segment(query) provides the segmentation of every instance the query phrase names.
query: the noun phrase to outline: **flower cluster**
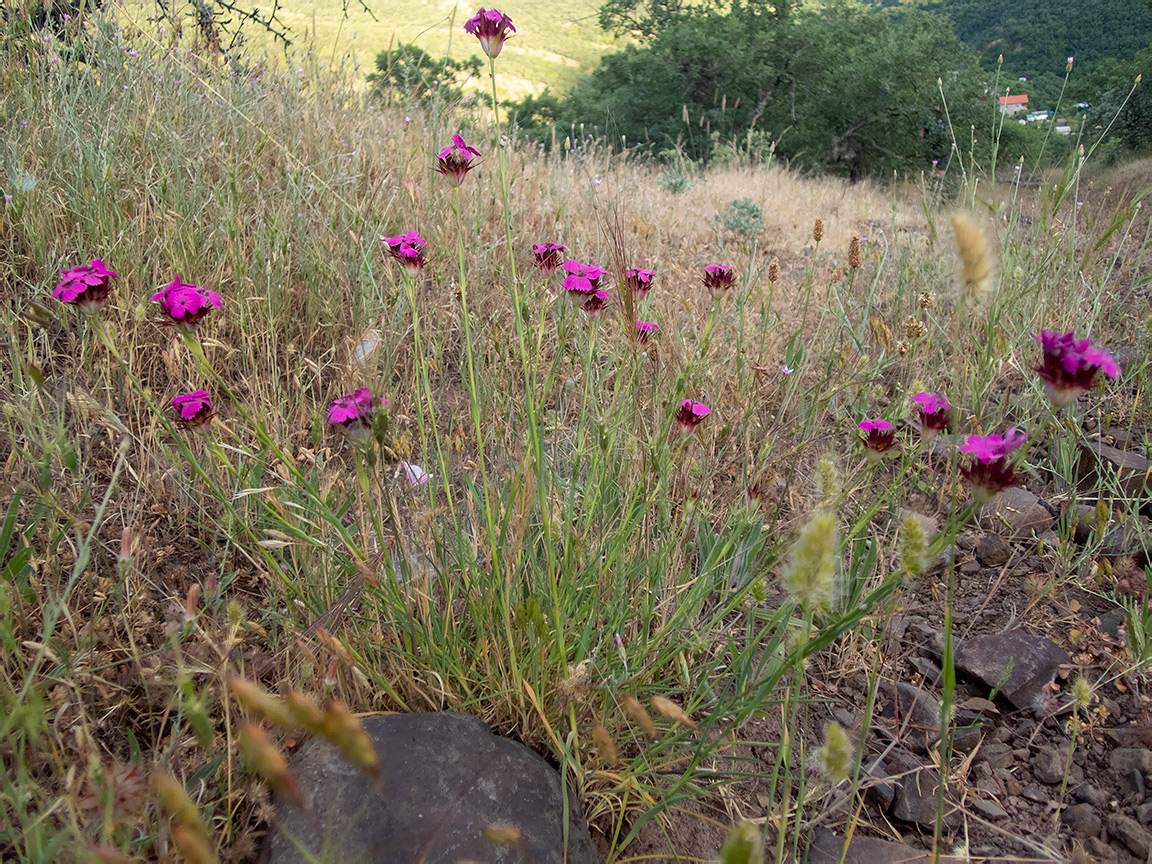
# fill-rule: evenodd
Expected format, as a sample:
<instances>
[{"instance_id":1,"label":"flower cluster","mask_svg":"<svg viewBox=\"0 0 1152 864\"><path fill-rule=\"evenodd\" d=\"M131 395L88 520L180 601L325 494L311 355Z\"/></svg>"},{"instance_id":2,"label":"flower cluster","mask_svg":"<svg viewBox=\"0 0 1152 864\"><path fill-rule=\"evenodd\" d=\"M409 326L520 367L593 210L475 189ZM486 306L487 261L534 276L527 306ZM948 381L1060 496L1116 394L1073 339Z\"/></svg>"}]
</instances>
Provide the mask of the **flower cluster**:
<instances>
[{"instance_id":1,"label":"flower cluster","mask_svg":"<svg viewBox=\"0 0 1152 864\"><path fill-rule=\"evenodd\" d=\"M652 336L660 329L659 325L651 322L635 321L637 334L636 336L637 342L641 345L647 344Z\"/></svg>"},{"instance_id":2,"label":"flower cluster","mask_svg":"<svg viewBox=\"0 0 1152 864\"><path fill-rule=\"evenodd\" d=\"M438 163L435 170L449 179L453 186L460 186L468 172L476 167L472 160L474 156L480 156L480 151L466 144L463 138L458 134L453 134L452 139L452 144L441 151L437 155Z\"/></svg>"},{"instance_id":3,"label":"flower cluster","mask_svg":"<svg viewBox=\"0 0 1152 864\"><path fill-rule=\"evenodd\" d=\"M860 421L858 428L864 433L862 439L869 457L874 459L895 447L895 427L889 422L882 419Z\"/></svg>"},{"instance_id":4,"label":"flower cluster","mask_svg":"<svg viewBox=\"0 0 1152 864\"><path fill-rule=\"evenodd\" d=\"M1044 383L1045 393L1056 408L1060 408L1089 390L1093 385L1098 371L1115 380L1120 374L1120 368L1108 353L1099 348L1093 347L1088 339L1077 340L1072 332L1062 334L1042 329L1040 336L1033 336L1041 347L1043 357L1042 364L1034 368Z\"/></svg>"},{"instance_id":5,"label":"flower cluster","mask_svg":"<svg viewBox=\"0 0 1152 864\"><path fill-rule=\"evenodd\" d=\"M533 244L533 252L535 256L537 267L544 276L549 276L561 267L561 252L566 251L566 246L550 242Z\"/></svg>"},{"instance_id":6,"label":"flower cluster","mask_svg":"<svg viewBox=\"0 0 1152 864\"><path fill-rule=\"evenodd\" d=\"M1018 485L1019 481L1015 474L1015 467L1007 458L1026 441L1027 436L1013 427L1003 435L970 435L960 447L960 451L972 454L972 460L960 468L961 474L973 486L977 499L987 503L999 492L1007 488Z\"/></svg>"},{"instance_id":7,"label":"flower cluster","mask_svg":"<svg viewBox=\"0 0 1152 864\"><path fill-rule=\"evenodd\" d=\"M686 432L692 432L705 418L711 414L711 410L705 403L686 399L678 404L675 419Z\"/></svg>"},{"instance_id":8,"label":"flower cluster","mask_svg":"<svg viewBox=\"0 0 1152 864\"><path fill-rule=\"evenodd\" d=\"M477 36L481 46L487 56L493 60L497 58L501 51L505 40L516 31L509 16L495 9L486 10L482 6L477 14L467 21L464 26L465 32Z\"/></svg>"},{"instance_id":9,"label":"flower cluster","mask_svg":"<svg viewBox=\"0 0 1152 864\"><path fill-rule=\"evenodd\" d=\"M610 293L604 289L596 292L583 303L581 307L591 320L597 319L608 305Z\"/></svg>"},{"instance_id":10,"label":"flower cluster","mask_svg":"<svg viewBox=\"0 0 1152 864\"><path fill-rule=\"evenodd\" d=\"M713 299L721 299L733 285L735 281L735 274L731 267L723 265L709 265L704 268L703 282Z\"/></svg>"},{"instance_id":11,"label":"flower cluster","mask_svg":"<svg viewBox=\"0 0 1152 864\"><path fill-rule=\"evenodd\" d=\"M207 391L199 390L180 395L172 399L170 404L173 410L175 420L182 428L187 430L206 431L214 414L213 406Z\"/></svg>"},{"instance_id":12,"label":"flower cluster","mask_svg":"<svg viewBox=\"0 0 1152 864\"><path fill-rule=\"evenodd\" d=\"M117 274L109 270L101 259L92 259L89 264L76 266L62 271L59 284L52 290L52 296L61 302L74 305L82 311L89 314L99 313L111 290L111 278L117 278Z\"/></svg>"},{"instance_id":13,"label":"flower cluster","mask_svg":"<svg viewBox=\"0 0 1152 864\"><path fill-rule=\"evenodd\" d=\"M951 424L951 410L952 406L942 395L935 393L921 392L913 395L913 400L919 407L919 417L923 436L927 439L933 438L937 433L947 430Z\"/></svg>"},{"instance_id":14,"label":"flower cluster","mask_svg":"<svg viewBox=\"0 0 1152 864\"><path fill-rule=\"evenodd\" d=\"M161 311L169 323L192 327L198 324L212 308L222 308L222 299L216 292L191 284L182 282L177 273L175 279L163 289L151 296L151 300L160 304Z\"/></svg>"},{"instance_id":15,"label":"flower cluster","mask_svg":"<svg viewBox=\"0 0 1152 864\"><path fill-rule=\"evenodd\" d=\"M624 274L627 287L632 291L633 295L636 299L643 299L651 289L655 273L651 271L630 267L625 269Z\"/></svg>"},{"instance_id":16,"label":"flower cluster","mask_svg":"<svg viewBox=\"0 0 1152 864\"><path fill-rule=\"evenodd\" d=\"M359 442L366 440L370 434L377 408L387 406L388 400L375 398L369 388L359 388L351 393L340 396L330 404L327 420L352 440Z\"/></svg>"},{"instance_id":17,"label":"flower cluster","mask_svg":"<svg viewBox=\"0 0 1152 864\"><path fill-rule=\"evenodd\" d=\"M403 234L392 237L381 238L381 242L386 244L388 253L411 273L415 274L422 270L426 263L423 249L426 243L414 229Z\"/></svg>"}]
</instances>

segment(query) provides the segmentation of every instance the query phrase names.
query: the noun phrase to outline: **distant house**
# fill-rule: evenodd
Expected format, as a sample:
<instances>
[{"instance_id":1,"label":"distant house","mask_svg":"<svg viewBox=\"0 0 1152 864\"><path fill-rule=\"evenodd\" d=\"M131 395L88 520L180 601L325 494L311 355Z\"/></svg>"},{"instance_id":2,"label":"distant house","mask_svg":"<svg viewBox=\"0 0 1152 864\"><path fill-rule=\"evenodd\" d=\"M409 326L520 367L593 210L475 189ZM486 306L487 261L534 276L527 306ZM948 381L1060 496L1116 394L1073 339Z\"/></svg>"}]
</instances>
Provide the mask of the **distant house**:
<instances>
[{"instance_id":1,"label":"distant house","mask_svg":"<svg viewBox=\"0 0 1152 864\"><path fill-rule=\"evenodd\" d=\"M1018 94L999 97L1000 110L1004 113L1010 115L1014 115L1028 110L1028 96L1024 94Z\"/></svg>"}]
</instances>

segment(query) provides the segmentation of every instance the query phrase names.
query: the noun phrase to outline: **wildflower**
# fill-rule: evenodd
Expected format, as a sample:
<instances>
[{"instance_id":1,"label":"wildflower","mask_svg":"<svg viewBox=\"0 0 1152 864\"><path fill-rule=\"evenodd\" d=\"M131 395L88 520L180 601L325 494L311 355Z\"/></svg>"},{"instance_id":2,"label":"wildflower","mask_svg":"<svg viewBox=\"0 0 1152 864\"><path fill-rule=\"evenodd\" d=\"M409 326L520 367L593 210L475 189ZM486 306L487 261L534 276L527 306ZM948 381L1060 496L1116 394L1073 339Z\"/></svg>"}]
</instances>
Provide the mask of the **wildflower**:
<instances>
[{"instance_id":1,"label":"wildflower","mask_svg":"<svg viewBox=\"0 0 1152 864\"><path fill-rule=\"evenodd\" d=\"M830 603L834 593L836 540L836 516L830 512L820 512L812 518L802 530L792 550L791 559L785 571L783 580L785 589L805 610L825 609Z\"/></svg>"},{"instance_id":2,"label":"wildflower","mask_svg":"<svg viewBox=\"0 0 1152 864\"><path fill-rule=\"evenodd\" d=\"M339 427L341 431L353 440L362 440L366 438L372 426L377 407L385 407L389 402L385 399L375 399L369 388L359 388L352 393L340 396L331 403L327 417L328 422Z\"/></svg>"},{"instance_id":3,"label":"wildflower","mask_svg":"<svg viewBox=\"0 0 1152 864\"><path fill-rule=\"evenodd\" d=\"M175 279L161 291L151 296L151 300L160 303L162 312L170 319L170 323L192 326L197 325L207 314L211 308L219 308L223 305L221 298L216 292L201 288L195 285L181 282L177 273Z\"/></svg>"},{"instance_id":4,"label":"wildflower","mask_svg":"<svg viewBox=\"0 0 1152 864\"><path fill-rule=\"evenodd\" d=\"M610 292L602 290L596 292L582 304L583 311L586 312L591 320L596 320L602 313L607 306Z\"/></svg>"},{"instance_id":5,"label":"wildflower","mask_svg":"<svg viewBox=\"0 0 1152 864\"><path fill-rule=\"evenodd\" d=\"M485 54L494 61L500 53L504 43L511 33L517 33L509 16L495 9L485 10L482 6L477 14L466 22L464 26L464 31L477 37Z\"/></svg>"},{"instance_id":6,"label":"wildflower","mask_svg":"<svg viewBox=\"0 0 1152 864\"><path fill-rule=\"evenodd\" d=\"M837 782L846 780L851 776L855 754L855 750L848 736L843 729L837 722L833 721L826 730L825 744L817 750L816 755L817 764L828 779Z\"/></svg>"},{"instance_id":7,"label":"wildflower","mask_svg":"<svg viewBox=\"0 0 1152 864\"><path fill-rule=\"evenodd\" d=\"M711 412L710 408L704 403L691 400L683 400L678 405L675 420L679 422L686 432L693 432L696 428Z\"/></svg>"},{"instance_id":8,"label":"wildflower","mask_svg":"<svg viewBox=\"0 0 1152 864\"><path fill-rule=\"evenodd\" d=\"M976 498L984 503L990 501L998 492L1018 484L1014 466L1007 458L1026 441L1027 435L1012 427L1004 435L968 436L964 444L959 447L960 451L972 454L973 458L967 465L961 466L960 471L964 478L973 485Z\"/></svg>"},{"instance_id":9,"label":"wildflower","mask_svg":"<svg viewBox=\"0 0 1152 864\"><path fill-rule=\"evenodd\" d=\"M923 321L913 316L908 316L905 321L905 332L907 340L911 340L925 336L927 333L927 327Z\"/></svg>"},{"instance_id":10,"label":"wildflower","mask_svg":"<svg viewBox=\"0 0 1152 864\"><path fill-rule=\"evenodd\" d=\"M549 242L533 244L533 250L538 268L546 277L561 267L560 252L566 251L566 246Z\"/></svg>"},{"instance_id":11,"label":"wildflower","mask_svg":"<svg viewBox=\"0 0 1152 864\"><path fill-rule=\"evenodd\" d=\"M600 289L600 283L605 271L595 265L586 265L569 258L562 266L567 274L562 281L562 285L571 299L581 304L593 297Z\"/></svg>"},{"instance_id":12,"label":"wildflower","mask_svg":"<svg viewBox=\"0 0 1152 864\"><path fill-rule=\"evenodd\" d=\"M733 269L724 265L709 265L704 268L703 282L713 299L718 299L723 297L735 282L735 275Z\"/></svg>"},{"instance_id":13,"label":"wildflower","mask_svg":"<svg viewBox=\"0 0 1152 864\"><path fill-rule=\"evenodd\" d=\"M861 421L858 426L865 434L861 437L871 459L875 459L895 446L895 427L890 422L880 419Z\"/></svg>"},{"instance_id":14,"label":"wildflower","mask_svg":"<svg viewBox=\"0 0 1152 864\"><path fill-rule=\"evenodd\" d=\"M461 185L467 172L476 167L472 162L473 156L480 156L480 151L466 144L463 138L456 133L452 137L452 144L437 154L438 164L435 170L448 178L452 185L457 186Z\"/></svg>"},{"instance_id":15,"label":"wildflower","mask_svg":"<svg viewBox=\"0 0 1152 864\"><path fill-rule=\"evenodd\" d=\"M402 472L408 485L414 487L424 485L429 482L430 476L421 466L405 462L401 462L398 468L397 474Z\"/></svg>"},{"instance_id":16,"label":"wildflower","mask_svg":"<svg viewBox=\"0 0 1152 864\"><path fill-rule=\"evenodd\" d=\"M637 336L636 337L639 344L644 345L648 343L650 339L661 327L657 324L648 322L636 321Z\"/></svg>"},{"instance_id":17,"label":"wildflower","mask_svg":"<svg viewBox=\"0 0 1152 864\"><path fill-rule=\"evenodd\" d=\"M788 376L792 374L795 370L794 368L790 367L785 363L782 367L782 372L784 376Z\"/></svg>"},{"instance_id":18,"label":"wildflower","mask_svg":"<svg viewBox=\"0 0 1152 864\"><path fill-rule=\"evenodd\" d=\"M61 302L75 305L82 311L89 314L95 314L100 311L111 289L110 278L117 278L117 274L109 270L101 259L93 259L89 264L76 266L62 271L59 284L52 290L52 296Z\"/></svg>"},{"instance_id":19,"label":"wildflower","mask_svg":"<svg viewBox=\"0 0 1152 864\"><path fill-rule=\"evenodd\" d=\"M654 272L632 267L625 269L624 273L627 286L632 290L634 296L638 299L643 299L652 288L652 282L654 278Z\"/></svg>"},{"instance_id":20,"label":"wildflower","mask_svg":"<svg viewBox=\"0 0 1152 864\"><path fill-rule=\"evenodd\" d=\"M923 436L929 439L933 438L937 433L948 429L951 422L951 404L946 401L942 395L934 393L921 392L914 395L913 399L919 406L919 414Z\"/></svg>"},{"instance_id":21,"label":"wildflower","mask_svg":"<svg viewBox=\"0 0 1152 864\"><path fill-rule=\"evenodd\" d=\"M200 390L180 395L171 400L171 406L174 410L176 422L183 428L201 431L206 431L214 414L213 407L207 391Z\"/></svg>"},{"instance_id":22,"label":"wildflower","mask_svg":"<svg viewBox=\"0 0 1152 864\"><path fill-rule=\"evenodd\" d=\"M1059 408L1091 389L1098 370L1114 379L1118 377L1120 368L1107 352L1092 346L1088 339L1076 340L1071 332L1063 334L1045 330L1038 336L1033 336L1041 346L1043 354L1043 364L1034 369L1043 381L1046 394L1055 407Z\"/></svg>"},{"instance_id":23,"label":"wildflower","mask_svg":"<svg viewBox=\"0 0 1152 864\"><path fill-rule=\"evenodd\" d=\"M993 269L993 257L987 240L982 229L973 217L964 213L956 213L950 219L956 239L958 253L961 263L961 299L973 303L977 303L984 299L991 288Z\"/></svg>"},{"instance_id":24,"label":"wildflower","mask_svg":"<svg viewBox=\"0 0 1152 864\"><path fill-rule=\"evenodd\" d=\"M861 260L861 255L860 240L858 236L853 236L850 241L848 256L848 266L850 270L855 270L860 266Z\"/></svg>"},{"instance_id":25,"label":"wildflower","mask_svg":"<svg viewBox=\"0 0 1152 864\"><path fill-rule=\"evenodd\" d=\"M389 254L406 268L409 272L414 274L422 270L426 263L423 251L425 243L416 230L412 230L400 235L388 238L381 238L381 242L387 245Z\"/></svg>"}]
</instances>

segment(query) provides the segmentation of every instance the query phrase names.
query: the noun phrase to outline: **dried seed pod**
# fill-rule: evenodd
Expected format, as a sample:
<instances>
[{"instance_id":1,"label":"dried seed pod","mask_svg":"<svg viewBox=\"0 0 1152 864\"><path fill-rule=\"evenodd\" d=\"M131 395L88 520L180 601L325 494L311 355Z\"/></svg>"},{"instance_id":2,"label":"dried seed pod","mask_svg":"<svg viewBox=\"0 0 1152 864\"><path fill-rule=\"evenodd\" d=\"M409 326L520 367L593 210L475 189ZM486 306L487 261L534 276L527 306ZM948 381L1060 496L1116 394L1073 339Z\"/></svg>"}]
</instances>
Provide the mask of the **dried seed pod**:
<instances>
[{"instance_id":1,"label":"dried seed pod","mask_svg":"<svg viewBox=\"0 0 1152 864\"><path fill-rule=\"evenodd\" d=\"M850 241L848 255L848 266L851 270L855 270L860 266L861 260L861 254L860 241L857 236L853 236Z\"/></svg>"},{"instance_id":2,"label":"dried seed pod","mask_svg":"<svg viewBox=\"0 0 1152 864\"><path fill-rule=\"evenodd\" d=\"M778 259L774 257L770 263L768 269L768 278L769 282L774 283L779 279L779 263Z\"/></svg>"},{"instance_id":3,"label":"dried seed pod","mask_svg":"<svg viewBox=\"0 0 1152 864\"><path fill-rule=\"evenodd\" d=\"M824 224L821 218L816 218L813 229L813 238L817 243L821 242L824 235Z\"/></svg>"}]
</instances>

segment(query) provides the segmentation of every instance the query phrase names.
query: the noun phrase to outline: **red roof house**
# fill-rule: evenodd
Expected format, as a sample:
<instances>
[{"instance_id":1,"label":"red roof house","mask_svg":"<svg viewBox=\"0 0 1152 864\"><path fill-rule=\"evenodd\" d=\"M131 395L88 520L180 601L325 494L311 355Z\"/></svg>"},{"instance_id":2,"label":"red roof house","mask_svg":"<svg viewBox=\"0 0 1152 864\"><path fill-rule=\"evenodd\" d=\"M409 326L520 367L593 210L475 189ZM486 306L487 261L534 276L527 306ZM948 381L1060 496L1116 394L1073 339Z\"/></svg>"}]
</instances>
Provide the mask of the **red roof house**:
<instances>
[{"instance_id":1,"label":"red roof house","mask_svg":"<svg viewBox=\"0 0 1152 864\"><path fill-rule=\"evenodd\" d=\"M1013 115L1027 110L1028 106L1028 96L1024 94L1018 94L999 97L1000 110L1005 114Z\"/></svg>"}]
</instances>

